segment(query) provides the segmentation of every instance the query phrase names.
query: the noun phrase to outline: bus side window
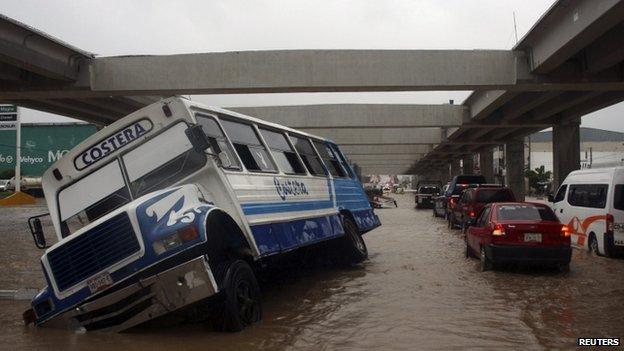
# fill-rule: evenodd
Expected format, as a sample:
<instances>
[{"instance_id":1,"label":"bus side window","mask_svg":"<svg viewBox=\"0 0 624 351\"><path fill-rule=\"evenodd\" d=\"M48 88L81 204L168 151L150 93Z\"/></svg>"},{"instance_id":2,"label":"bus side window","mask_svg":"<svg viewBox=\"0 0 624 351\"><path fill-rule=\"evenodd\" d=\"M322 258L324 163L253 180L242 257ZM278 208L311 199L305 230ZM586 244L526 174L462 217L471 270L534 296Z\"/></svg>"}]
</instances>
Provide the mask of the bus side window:
<instances>
[{"instance_id":1,"label":"bus side window","mask_svg":"<svg viewBox=\"0 0 624 351\"><path fill-rule=\"evenodd\" d=\"M245 166L249 171L270 172L275 172L276 169L267 151L260 141L256 133L251 125L242 123L225 120L221 119L221 123L240 158Z\"/></svg>"},{"instance_id":2,"label":"bus side window","mask_svg":"<svg viewBox=\"0 0 624 351\"><path fill-rule=\"evenodd\" d=\"M240 169L240 166L236 157L228 143L223 132L214 118L208 116L196 114L197 123L202 126L204 133L208 136L211 146L212 152L217 154L224 151L233 165L227 168Z\"/></svg>"},{"instance_id":3,"label":"bus side window","mask_svg":"<svg viewBox=\"0 0 624 351\"><path fill-rule=\"evenodd\" d=\"M334 177L345 177L346 173L343 169L333 151L323 142L318 141L314 140L313 142L317 150L329 171Z\"/></svg>"},{"instance_id":4,"label":"bus side window","mask_svg":"<svg viewBox=\"0 0 624 351\"><path fill-rule=\"evenodd\" d=\"M260 132L266 143L270 149L272 154L280 169L287 174L306 174L306 170L301 163L297 155L288 142L285 135L282 133L265 129L259 128Z\"/></svg>"},{"instance_id":5,"label":"bus side window","mask_svg":"<svg viewBox=\"0 0 624 351\"><path fill-rule=\"evenodd\" d=\"M329 144L329 145L331 149L334 153L339 161L340 161L342 165L344 170L346 170L348 178L353 178L354 176L351 169L343 155L336 145Z\"/></svg>"},{"instance_id":6,"label":"bus side window","mask_svg":"<svg viewBox=\"0 0 624 351\"><path fill-rule=\"evenodd\" d=\"M320 176L326 176L326 173L319 158L313 148L311 142L307 139L300 137L291 135L291 139L296 149L309 172L313 175Z\"/></svg>"}]
</instances>

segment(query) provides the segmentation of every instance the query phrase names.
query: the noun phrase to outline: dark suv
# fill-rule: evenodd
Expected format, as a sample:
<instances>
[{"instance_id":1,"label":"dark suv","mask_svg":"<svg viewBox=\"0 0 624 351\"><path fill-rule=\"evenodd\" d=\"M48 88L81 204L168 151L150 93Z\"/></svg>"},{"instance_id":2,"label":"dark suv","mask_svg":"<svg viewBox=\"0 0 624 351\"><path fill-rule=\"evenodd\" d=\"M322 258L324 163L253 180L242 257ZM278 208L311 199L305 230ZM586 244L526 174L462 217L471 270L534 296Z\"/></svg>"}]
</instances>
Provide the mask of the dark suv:
<instances>
[{"instance_id":1,"label":"dark suv","mask_svg":"<svg viewBox=\"0 0 624 351\"><path fill-rule=\"evenodd\" d=\"M463 191L459 199L451 209L449 219L449 227L452 228L457 226L461 228L464 233L471 222L473 222L480 213L484 206L490 203L505 202L516 202L515 197L511 189L493 184L482 184L475 187L471 186L467 189Z\"/></svg>"},{"instance_id":2,"label":"dark suv","mask_svg":"<svg viewBox=\"0 0 624 351\"><path fill-rule=\"evenodd\" d=\"M436 185L423 185L418 187L417 192L415 196L415 202L416 208L432 208L434 204L434 199L440 192L440 188Z\"/></svg>"},{"instance_id":3,"label":"dark suv","mask_svg":"<svg viewBox=\"0 0 624 351\"><path fill-rule=\"evenodd\" d=\"M448 187L444 195L445 218L449 218L450 214L450 210L456 203L461 194L469 185L474 184L474 185L486 183L485 177L480 175L458 175L453 178Z\"/></svg>"}]
</instances>

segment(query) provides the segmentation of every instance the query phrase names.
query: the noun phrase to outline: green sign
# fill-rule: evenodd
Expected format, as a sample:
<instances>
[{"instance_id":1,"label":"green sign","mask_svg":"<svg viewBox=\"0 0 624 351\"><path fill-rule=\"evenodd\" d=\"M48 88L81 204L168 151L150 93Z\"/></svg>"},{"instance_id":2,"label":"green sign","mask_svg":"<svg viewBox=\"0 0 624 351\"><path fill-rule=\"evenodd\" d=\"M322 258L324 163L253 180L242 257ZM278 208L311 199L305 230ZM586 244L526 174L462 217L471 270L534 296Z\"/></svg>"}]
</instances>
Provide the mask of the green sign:
<instances>
[{"instance_id":1,"label":"green sign","mask_svg":"<svg viewBox=\"0 0 624 351\"><path fill-rule=\"evenodd\" d=\"M40 176L56 161L85 139L97 131L95 126L87 124L64 124L52 125L22 124L21 130L22 134L21 141L21 172L23 176ZM5 174L15 168L15 150L16 130L0 130L0 179Z\"/></svg>"},{"instance_id":2,"label":"green sign","mask_svg":"<svg viewBox=\"0 0 624 351\"><path fill-rule=\"evenodd\" d=\"M17 113L17 106L15 105L0 105L0 113L13 113L13 114Z\"/></svg>"}]
</instances>

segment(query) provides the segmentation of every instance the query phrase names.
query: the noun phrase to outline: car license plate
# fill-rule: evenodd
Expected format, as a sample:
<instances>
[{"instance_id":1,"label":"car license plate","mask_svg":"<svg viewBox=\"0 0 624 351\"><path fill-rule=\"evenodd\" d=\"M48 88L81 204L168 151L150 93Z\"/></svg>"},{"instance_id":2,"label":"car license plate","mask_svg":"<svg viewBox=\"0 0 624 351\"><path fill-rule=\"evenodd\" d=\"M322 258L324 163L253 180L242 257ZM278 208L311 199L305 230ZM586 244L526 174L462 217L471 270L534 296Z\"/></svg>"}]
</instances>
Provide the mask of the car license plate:
<instances>
[{"instance_id":1,"label":"car license plate","mask_svg":"<svg viewBox=\"0 0 624 351\"><path fill-rule=\"evenodd\" d=\"M542 240L542 234L540 233L524 233L524 242L541 242Z\"/></svg>"},{"instance_id":2,"label":"car license plate","mask_svg":"<svg viewBox=\"0 0 624 351\"><path fill-rule=\"evenodd\" d=\"M87 284L92 294L93 293L97 292L113 284L113 280L109 273L104 273L87 280Z\"/></svg>"}]
</instances>

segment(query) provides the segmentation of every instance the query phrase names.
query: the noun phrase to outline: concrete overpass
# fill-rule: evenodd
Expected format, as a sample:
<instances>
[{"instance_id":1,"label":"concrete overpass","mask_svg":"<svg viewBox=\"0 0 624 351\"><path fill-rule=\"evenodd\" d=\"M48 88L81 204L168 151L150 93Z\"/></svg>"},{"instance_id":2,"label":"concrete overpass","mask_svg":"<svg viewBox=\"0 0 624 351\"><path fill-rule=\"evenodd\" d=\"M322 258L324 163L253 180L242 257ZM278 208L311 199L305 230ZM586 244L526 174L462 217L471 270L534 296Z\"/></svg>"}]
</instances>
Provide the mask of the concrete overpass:
<instances>
[{"instance_id":1,"label":"concrete overpass","mask_svg":"<svg viewBox=\"0 0 624 351\"><path fill-rule=\"evenodd\" d=\"M366 106L347 105L292 107L263 111L299 128L330 137L356 152L390 155L384 151L397 150L397 157L381 163L373 156L357 155L361 163L370 165L370 169L403 170L410 172L447 174L460 172L458 159L464 157L464 169L471 169L472 155L479 153L482 164L491 164L491 147L503 143L507 145L510 179L522 180L522 168L515 169L512 165L523 164L522 136L551 125L555 128L555 170L557 182L578 164L578 157L566 158L566 154L578 149L578 120L582 115L624 100L624 80L622 76L624 20L624 0L560 0L552 6L521 41L511 50L306 50L238 52L153 56L98 57L80 50L25 25L5 17L0 18L0 102L12 102L27 107L79 118L104 125L162 96L180 94L372 91L476 90L461 106ZM262 116L263 109L258 109L253 114ZM418 147L428 148L422 153Z\"/></svg>"},{"instance_id":2,"label":"concrete overpass","mask_svg":"<svg viewBox=\"0 0 624 351\"><path fill-rule=\"evenodd\" d=\"M579 169L579 124L581 116L624 100L624 92L618 90L584 89L555 89L538 91L502 89L477 89L462 104L470 110L470 121L448 135L447 139L438 145L412 168L415 173L427 169L450 170L451 175L461 171L457 160L462 157L466 168L472 168L472 155L478 154L482 164L481 169L488 177L492 177L492 151L490 146L480 146L473 142L498 140L506 145L507 153L506 158L508 178L521 181L523 169L513 165L524 164L523 137L544 128L529 125L533 123L544 123L553 125L554 170L555 183L559 184L571 170ZM556 2L540 19L523 39L512 49L516 52L524 52L528 60L530 74L550 77L585 76L592 80L600 76L623 80L622 70L624 58L624 4L620 1L594 1L571 0ZM492 123L527 125L506 129L491 128ZM511 185L519 189L524 187L518 183Z\"/></svg>"}]
</instances>

